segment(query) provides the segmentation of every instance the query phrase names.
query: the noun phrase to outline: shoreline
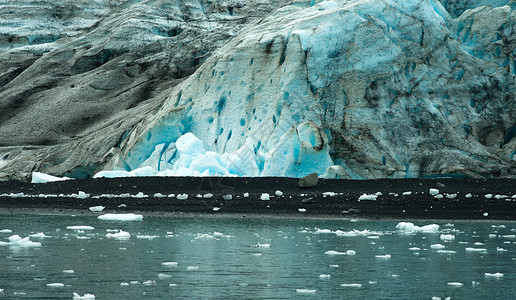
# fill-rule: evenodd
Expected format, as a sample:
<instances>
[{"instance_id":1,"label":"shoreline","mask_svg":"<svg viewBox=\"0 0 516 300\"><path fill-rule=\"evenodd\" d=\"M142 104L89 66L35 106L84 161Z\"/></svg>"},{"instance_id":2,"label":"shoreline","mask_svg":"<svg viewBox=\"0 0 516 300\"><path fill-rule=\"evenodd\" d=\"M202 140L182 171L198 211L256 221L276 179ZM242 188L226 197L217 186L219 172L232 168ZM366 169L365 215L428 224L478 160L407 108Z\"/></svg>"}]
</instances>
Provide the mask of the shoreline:
<instances>
[{"instance_id":1,"label":"shoreline","mask_svg":"<svg viewBox=\"0 0 516 300\"><path fill-rule=\"evenodd\" d=\"M96 215L101 214L88 211L89 207L101 205L105 207L103 213L140 213L145 215L183 217L226 217L289 218L391 220L483 220L516 221L516 198L511 198L516 192L516 179L452 179L448 178L430 179L329 180L320 179L316 188L298 188L298 178L269 177L265 178L218 177L132 177L126 178L75 180L35 184L13 181L0 182L0 215L15 214L53 214ZM371 195L380 192L376 200L357 201L362 194ZM82 199L67 197L80 191L90 195ZM438 189L443 198L437 199L429 193L430 188ZM271 200L260 200L262 193L268 193ZM187 194L188 198L183 200L177 199L178 194ZM9 196L10 193L24 193L19 197ZM202 198L209 193L214 195L210 198ZM155 193L160 193L166 197L156 197ZM274 193L278 190L282 192L281 197ZM124 194L128 197L115 197ZM465 197L471 192L471 197ZM175 197L168 197L172 193Z\"/></svg>"}]
</instances>

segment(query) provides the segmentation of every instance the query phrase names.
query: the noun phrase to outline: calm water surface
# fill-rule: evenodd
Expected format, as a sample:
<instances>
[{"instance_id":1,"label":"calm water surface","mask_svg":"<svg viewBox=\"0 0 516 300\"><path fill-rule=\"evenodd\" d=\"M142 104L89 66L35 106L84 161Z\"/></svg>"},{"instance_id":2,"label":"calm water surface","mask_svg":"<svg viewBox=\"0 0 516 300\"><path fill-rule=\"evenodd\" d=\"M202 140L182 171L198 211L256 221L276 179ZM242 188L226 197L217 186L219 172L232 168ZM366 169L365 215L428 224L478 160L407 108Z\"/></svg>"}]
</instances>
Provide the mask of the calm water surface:
<instances>
[{"instance_id":1,"label":"calm water surface","mask_svg":"<svg viewBox=\"0 0 516 300\"><path fill-rule=\"evenodd\" d=\"M96 299L309 299L429 299L436 297L456 299L516 299L516 223L505 222L485 223L458 222L454 224L438 223L440 231L431 233L401 231L396 229L397 221L303 220L284 219L144 217L143 221L102 221L93 216L0 216L0 299L72 299L74 293L95 295ZM8 238L14 235L25 237L42 232L46 237L30 237L30 241L41 242L41 246L29 247L12 246ZM118 239L107 235L115 234L119 229L130 234L129 239ZM89 230L73 230L67 226L90 226ZM489 277L486 273L502 273L503 277ZM426 225L430 222L416 222L416 225Z\"/></svg>"}]
</instances>

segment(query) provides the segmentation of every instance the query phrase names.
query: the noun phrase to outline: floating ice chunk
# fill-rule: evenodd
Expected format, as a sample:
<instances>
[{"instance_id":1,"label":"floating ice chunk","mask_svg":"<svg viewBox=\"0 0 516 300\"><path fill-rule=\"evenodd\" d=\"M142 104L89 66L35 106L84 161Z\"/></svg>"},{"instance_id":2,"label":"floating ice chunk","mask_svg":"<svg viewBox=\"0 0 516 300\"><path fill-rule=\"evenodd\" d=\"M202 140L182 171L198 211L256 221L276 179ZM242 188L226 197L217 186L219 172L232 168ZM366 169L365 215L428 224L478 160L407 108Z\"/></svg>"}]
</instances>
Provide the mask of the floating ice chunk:
<instances>
[{"instance_id":1,"label":"floating ice chunk","mask_svg":"<svg viewBox=\"0 0 516 300\"><path fill-rule=\"evenodd\" d=\"M74 270L69 269L67 270L63 270L62 272L66 274L74 274Z\"/></svg>"},{"instance_id":2,"label":"floating ice chunk","mask_svg":"<svg viewBox=\"0 0 516 300\"><path fill-rule=\"evenodd\" d=\"M270 248L271 246L270 244L266 243L262 244L260 243L259 242L257 246L260 248Z\"/></svg>"},{"instance_id":3,"label":"floating ice chunk","mask_svg":"<svg viewBox=\"0 0 516 300\"><path fill-rule=\"evenodd\" d=\"M320 274L319 277L321 279L330 279L331 277L331 275L327 274Z\"/></svg>"},{"instance_id":4,"label":"floating ice chunk","mask_svg":"<svg viewBox=\"0 0 516 300\"><path fill-rule=\"evenodd\" d=\"M488 212L484 212L483 215L485 217L487 217L489 215Z\"/></svg>"},{"instance_id":5,"label":"floating ice chunk","mask_svg":"<svg viewBox=\"0 0 516 300\"><path fill-rule=\"evenodd\" d=\"M430 188L429 190L429 194L433 196L437 196L435 195L439 194L439 190L434 188Z\"/></svg>"},{"instance_id":6,"label":"floating ice chunk","mask_svg":"<svg viewBox=\"0 0 516 300\"><path fill-rule=\"evenodd\" d=\"M72 178L64 177L58 177L43 173L39 172L32 172L32 176L31 183L44 183L49 182L62 181L69 180Z\"/></svg>"},{"instance_id":7,"label":"floating ice chunk","mask_svg":"<svg viewBox=\"0 0 516 300\"><path fill-rule=\"evenodd\" d=\"M41 247L42 244L40 242L36 242L30 241L30 238L28 237L23 238L18 235L13 235L9 237L9 243L5 243L0 244L1 245L8 245L12 247L19 247L23 248L28 247L26 248L33 247Z\"/></svg>"},{"instance_id":8,"label":"floating ice chunk","mask_svg":"<svg viewBox=\"0 0 516 300\"><path fill-rule=\"evenodd\" d=\"M409 248L409 250L414 251L419 251L422 249L417 247L411 247L413 248Z\"/></svg>"},{"instance_id":9,"label":"floating ice chunk","mask_svg":"<svg viewBox=\"0 0 516 300\"><path fill-rule=\"evenodd\" d=\"M494 197L493 196L492 194L486 194L485 197L486 199L490 199Z\"/></svg>"},{"instance_id":10,"label":"floating ice chunk","mask_svg":"<svg viewBox=\"0 0 516 300\"><path fill-rule=\"evenodd\" d=\"M12 230L8 229L2 229L1 231L0 229L0 233L12 233Z\"/></svg>"},{"instance_id":11,"label":"floating ice chunk","mask_svg":"<svg viewBox=\"0 0 516 300\"><path fill-rule=\"evenodd\" d=\"M66 286L62 283L50 283L46 284L47 286L56 288L58 287L62 287Z\"/></svg>"},{"instance_id":12,"label":"floating ice chunk","mask_svg":"<svg viewBox=\"0 0 516 300\"><path fill-rule=\"evenodd\" d=\"M495 273L485 273L485 277L497 278L501 278L505 275L502 273L498 273L499 272Z\"/></svg>"},{"instance_id":13,"label":"floating ice chunk","mask_svg":"<svg viewBox=\"0 0 516 300\"><path fill-rule=\"evenodd\" d=\"M367 236L372 235L382 235L382 232L370 231L366 229L362 231L354 229L352 230L347 232L339 230L335 231L336 236L347 237Z\"/></svg>"},{"instance_id":14,"label":"floating ice chunk","mask_svg":"<svg viewBox=\"0 0 516 300\"><path fill-rule=\"evenodd\" d=\"M516 235L502 235L502 238L509 239L516 239Z\"/></svg>"},{"instance_id":15,"label":"floating ice chunk","mask_svg":"<svg viewBox=\"0 0 516 300\"><path fill-rule=\"evenodd\" d=\"M156 238L160 238L159 237L158 235L137 235L136 238L141 239L146 239L151 240Z\"/></svg>"},{"instance_id":16,"label":"floating ice chunk","mask_svg":"<svg viewBox=\"0 0 516 300\"><path fill-rule=\"evenodd\" d=\"M223 197L223 201L224 200L228 201L233 199L233 196L230 194L226 194L228 195L223 195L222 199Z\"/></svg>"},{"instance_id":17,"label":"floating ice chunk","mask_svg":"<svg viewBox=\"0 0 516 300\"><path fill-rule=\"evenodd\" d=\"M74 194L68 195L72 198L83 199L89 198L90 196L90 194L86 194L85 192L81 191L80 190L77 194Z\"/></svg>"},{"instance_id":18,"label":"floating ice chunk","mask_svg":"<svg viewBox=\"0 0 516 300\"><path fill-rule=\"evenodd\" d=\"M499 247L497 247L497 252L506 252L509 250Z\"/></svg>"},{"instance_id":19,"label":"floating ice chunk","mask_svg":"<svg viewBox=\"0 0 516 300\"><path fill-rule=\"evenodd\" d=\"M109 213L111 214L106 214L98 216L99 221L100 220L117 221L141 221L143 218L143 216L139 214L130 213L122 214L115 214Z\"/></svg>"},{"instance_id":20,"label":"floating ice chunk","mask_svg":"<svg viewBox=\"0 0 516 300\"><path fill-rule=\"evenodd\" d=\"M442 199L444 196L442 194L438 194L433 197L436 199Z\"/></svg>"},{"instance_id":21,"label":"floating ice chunk","mask_svg":"<svg viewBox=\"0 0 516 300\"><path fill-rule=\"evenodd\" d=\"M166 197L164 194L160 193L155 193L153 196L156 198L162 198Z\"/></svg>"},{"instance_id":22,"label":"floating ice chunk","mask_svg":"<svg viewBox=\"0 0 516 300\"><path fill-rule=\"evenodd\" d=\"M337 195L337 193L333 192L325 192L324 191L323 196L328 197L333 197Z\"/></svg>"},{"instance_id":23,"label":"floating ice chunk","mask_svg":"<svg viewBox=\"0 0 516 300\"><path fill-rule=\"evenodd\" d=\"M94 294L90 294L88 293L82 296L81 296L77 293L74 292L73 295L73 300L82 300L91 299L95 299L95 298Z\"/></svg>"},{"instance_id":24,"label":"floating ice chunk","mask_svg":"<svg viewBox=\"0 0 516 300\"><path fill-rule=\"evenodd\" d=\"M143 193L144 192L140 192L135 195L130 196L133 198L146 198L149 196Z\"/></svg>"},{"instance_id":25,"label":"floating ice chunk","mask_svg":"<svg viewBox=\"0 0 516 300\"><path fill-rule=\"evenodd\" d=\"M186 270L191 271L195 271L199 270L199 267L197 266L188 266L186 269Z\"/></svg>"},{"instance_id":26,"label":"floating ice chunk","mask_svg":"<svg viewBox=\"0 0 516 300\"><path fill-rule=\"evenodd\" d=\"M464 196L467 198L471 198L474 196L470 193L469 193Z\"/></svg>"},{"instance_id":27,"label":"floating ice chunk","mask_svg":"<svg viewBox=\"0 0 516 300\"><path fill-rule=\"evenodd\" d=\"M260 200L264 200L265 201L270 200L270 195L267 193L262 193L260 197Z\"/></svg>"},{"instance_id":28,"label":"floating ice chunk","mask_svg":"<svg viewBox=\"0 0 516 300\"><path fill-rule=\"evenodd\" d=\"M306 212L306 209L304 208L299 208L298 211L301 212Z\"/></svg>"},{"instance_id":29,"label":"floating ice chunk","mask_svg":"<svg viewBox=\"0 0 516 300\"><path fill-rule=\"evenodd\" d=\"M283 192L279 190L277 190L276 192L275 190L275 195L279 197L283 196Z\"/></svg>"},{"instance_id":30,"label":"floating ice chunk","mask_svg":"<svg viewBox=\"0 0 516 300\"><path fill-rule=\"evenodd\" d=\"M38 233L29 235L29 237L36 238L43 238L48 237L42 232Z\"/></svg>"},{"instance_id":31,"label":"floating ice chunk","mask_svg":"<svg viewBox=\"0 0 516 300\"><path fill-rule=\"evenodd\" d=\"M156 285L156 281L152 280L149 280L142 282L142 285L147 286L152 286Z\"/></svg>"},{"instance_id":32,"label":"floating ice chunk","mask_svg":"<svg viewBox=\"0 0 516 300\"><path fill-rule=\"evenodd\" d=\"M89 207L89 210L93 212L100 212L104 210L106 208L103 206L92 206L94 207Z\"/></svg>"},{"instance_id":33,"label":"floating ice chunk","mask_svg":"<svg viewBox=\"0 0 516 300\"><path fill-rule=\"evenodd\" d=\"M127 240L130 238L130 234L131 233L120 230L119 232L115 233L107 233L106 236L108 238L112 238L118 240Z\"/></svg>"},{"instance_id":34,"label":"floating ice chunk","mask_svg":"<svg viewBox=\"0 0 516 300\"><path fill-rule=\"evenodd\" d=\"M296 292L299 293L306 293L311 294L316 293L316 290L314 289L296 289Z\"/></svg>"},{"instance_id":35,"label":"floating ice chunk","mask_svg":"<svg viewBox=\"0 0 516 300\"><path fill-rule=\"evenodd\" d=\"M365 193L361 195L358 199L358 201L364 201L369 200L373 201L378 199L377 198L378 196L374 194L365 194Z\"/></svg>"},{"instance_id":36,"label":"floating ice chunk","mask_svg":"<svg viewBox=\"0 0 516 300\"><path fill-rule=\"evenodd\" d=\"M247 198L248 196L249 198L249 193L247 192L243 194L243 197Z\"/></svg>"},{"instance_id":37,"label":"floating ice chunk","mask_svg":"<svg viewBox=\"0 0 516 300\"><path fill-rule=\"evenodd\" d=\"M391 257L391 255L390 254L387 254L383 255L376 255L375 257L379 259L390 259Z\"/></svg>"},{"instance_id":38,"label":"floating ice chunk","mask_svg":"<svg viewBox=\"0 0 516 300\"><path fill-rule=\"evenodd\" d=\"M85 225L78 225L76 226L68 226L65 228L72 230L94 230L94 227Z\"/></svg>"},{"instance_id":39,"label":"floating ice chunk","mask_svg":"<svg viewBox=\"0 0 516 300\"><path fill-rule=\"evenodd\" d=\"M184 200L188 199L188 194L184 193L186 194L179 194L175 197L179 200Z\"/></svg>"},{"instance_id":40,"label":"floating ice chunk","mask_svg":"<svg viewBox=\"0 0 516 300\"><path fill-rule=\"evenodd\" d=\"M169 274L160 273L159 272L158 277L160 280L164 280L172 278L173 276Z\"/></svg>"},{"instance_id":41,"label":"floating ice chunk","mask_svg":"<svg viewBox=\"0 0 516 300\"><path fill-rule=\"evenodd\" d=\"M474 245L477 246L481 246L485 244L480 242L479 242L475 242Z\"/></svg>"},{"instance_id":42,"label":"floating ice chunk","mask_svg":"<svg viewBox=\"0 0 516 300\"><path fill-rule=\"evenodd\" d=\"M452 193L454 194L446 194L446 198L451 199L453 199L457 197L457 193Z\"/></svg>"},{"instance_id":43,"label":"floating ice chunk","mask_svg":"<svg viewBox=\"0 0 516 300\"><path fill-rule=\"evenodd\" d=\"M345 287L357 288L361 288L362 286L362 284L356 283L343 283L341 284L340 285L340 286Z\"/></svg>"},{"instance_id":44,"label":"floating ice chunk","mask_svg":"<svg viewBox=\"0 0 516 300\"><path fill-rule=\"evenodd\" d=\"M178 266L178 262L164 262L160 264L163 266L168 267L173 267Z\"/></svg>"},{"instance_id":45,"label":"floating ice chunk","mask_svg":"<svg viewBox=\"0 0 516 300\"><path fill-rule=\"evenodd\" d=\"M352 255L350 256L356 255L356 251L352 250L347 250L346 253L348 255Z\"/></svg>"},{"instance_id":46,"label":"floating ice chunk","mask_svg":"<svg viewBox=\"0 0 516 300\"><path fill-rule=\"evenodd\" d=\"M211 210L215 211L215 212L220 210L220 207L213 207L213 209Z\"/></svg>"},{"instance_id":47,"label":"floating ice chunk","mask_svg":"<svg viewBox=\"0 0 516 300\"><path fill-rule=\"evenodd\" d=\"M408 192L403 192L402 195L405 196L409 196L413 193L410 191L406 191Z\"/></svg>"},{"instance_id":48,"label":"floating ice chunk","mask_svg":"<svg viewBox=\"0 0 516 300\"><path fill-rule=\"evenodd\" d=\"M323 234L334 233L329 229L320 229L318 227L314 233L315 234Z\"/></svg>"},{"instance_id":49,"label":"floating ice chunk","mask_svg":"<svg viewBox=\"0 0 516 300\"><path fill-rule=\"evenodd\" d=\"M455 240L455 235L451 234L441 234L440 237L441 240L447 241L451 241Z\"/></svg>"},{"instance_id":50,"label":"floating ice chunk","mask_svg":"<svg viewBox=\"0 0 516 300\"><path fill-rule=\"evenodd\" d=\"M125 282L121 282L120 285L121 286L129 286L129 283Z\"/></svg>"},{"instance_id":51,"label":"floating ice chunk","mask_svg":"<svg viewBox=\"0 0 516 300\"><path fill-rule=\"evenodd\" d=\"M400 231L411 232L422 232L431 233L438 232L439 230L439 225L435 224L433 224L422 226L417 226L410 222L400 222L396 227L396 229Z\"/></svg>"},{"instance_id":52,"label":"floating ice chunk","mask_svg":"<svg viewBox=\"0 0 516 300\"><path fill-rule=\"evenodd\" d=\"M441 244L434 244L430 246L430 248L436 250L440 250L445 248L445 246Z\"/></svg>"},{"instance_id":53,"label":"floating ice chunk","mask_svg":"<svg viewBox=\"0 0 516 300\"><path fill-rule=\"evenodd\" d=\"M202 196L202 197L206 199L212 198L213 196L213 194L211 193L207 193Z\"/></svg>"},{"instance_id":54,"label":"floating ice chunk","mask_svg":"<svg viewBox=\"0 0 516 300\"><path fill-rule=\"evenodd\" d=\"M447 285L450 286L460 287L464 286L464 284L459 282L448 282Z\"/></svg>"},{"instance_id":55,"label":"floating ice chunk","mask_svg":"<svg viewBox=\"0 0 516 300\"><path fill-rule=\"evenodd\" d=\"M455 254L456 252L457 251L449 250L438 250L435 252L442 254Z\"/></svg>"},{"instance_id":56,"label":"floating ice chunk","mask_svg":"<svg viewBox=\"0 0 516 300\"><path fill-rule=\"evenodd\" d=\"M328 266L331 268L339 268L339 265L335 264L332 264Z\"/></svg>"},{"instance_id":57,"label":"floating ice chunk","mask_svg":"<svg viewBox=\"0 0 516 300\"><path fill-rule=\"evenodd\" d=\"M330 251L326 251L325 254L328 255L346 255L346 252L342 252L331 250Z\"/></svg>"},{"instance_id":58,"label":"floating ice chunk","mask_svg":"<svg viewBox=\"0 0 516 300\"><path fill-rule=\"evenodd\" d=\"M476 248L468 247L464 249L468 252L487 252L487 249L483 248Z\"/></svg>"},{"instance_id":59,"label":"floating ice chunk","mask_svg":"<svg viewBox=\"0 0 516 300\"><path fill-rule=\"evenodd\" d=\"M493 197L496 199L505 199L510 197L506 195L500 195L498 194Z\"/></svg>"}]
</instances>

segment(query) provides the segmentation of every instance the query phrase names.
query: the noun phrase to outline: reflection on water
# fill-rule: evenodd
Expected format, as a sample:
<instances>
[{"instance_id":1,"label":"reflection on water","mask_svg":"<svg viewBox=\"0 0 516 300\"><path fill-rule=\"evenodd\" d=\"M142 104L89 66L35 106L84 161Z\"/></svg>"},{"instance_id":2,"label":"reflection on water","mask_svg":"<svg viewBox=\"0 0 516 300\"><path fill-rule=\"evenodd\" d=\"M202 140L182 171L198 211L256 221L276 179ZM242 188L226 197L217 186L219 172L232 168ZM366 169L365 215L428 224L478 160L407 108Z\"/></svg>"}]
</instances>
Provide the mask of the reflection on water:
<instances>
[{"instance_id":1,"label":"reflection on water","mask_svg":"<svg viewBox=\"0 0 516 300\"><path fill-rule=\"evenodd\" d=\"M457 222L453 224L438 223L439 229L420 230L408 227L395 228L399 221L312 220L228 218L182 218L144 217L143 221L125 222L103 221L93 217L55 216L1 216L0 226L0 299L71 299L74 292L80 295L93 294L99 299L175 299L179 298L282 299L304 298L323 299L430 299L434 297L458 299L510 299L516 296L516 223L479 223ZM18 235L23 238L35 234L28 240L42 244L24 244L11 236Z\"/></svg>"}]
</instances>

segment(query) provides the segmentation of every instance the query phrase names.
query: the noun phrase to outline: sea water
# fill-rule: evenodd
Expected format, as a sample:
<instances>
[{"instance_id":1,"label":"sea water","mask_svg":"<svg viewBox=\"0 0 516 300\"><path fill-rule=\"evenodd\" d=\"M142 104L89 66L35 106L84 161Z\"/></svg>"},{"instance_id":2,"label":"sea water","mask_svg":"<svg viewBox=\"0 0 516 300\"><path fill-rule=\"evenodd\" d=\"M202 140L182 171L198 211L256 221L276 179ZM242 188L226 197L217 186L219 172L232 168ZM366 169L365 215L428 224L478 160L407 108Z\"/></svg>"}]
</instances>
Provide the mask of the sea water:
<instances>
[{"instance_id":1,"label":"sea water","mask_svg":"<svg viewBox=\"0 0 516 300\"><path fill-rule=\"evenodd\" d=\"M516 299L516 222L415 222L355 220L320 220L310 219L222 217L169 217L148 216L132 221L101 220L94 216L46 215L16 215L0 216L0 299L69 299L93 295L98 299L391 299Z\"/></svg>"}]
</instances>

